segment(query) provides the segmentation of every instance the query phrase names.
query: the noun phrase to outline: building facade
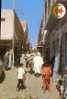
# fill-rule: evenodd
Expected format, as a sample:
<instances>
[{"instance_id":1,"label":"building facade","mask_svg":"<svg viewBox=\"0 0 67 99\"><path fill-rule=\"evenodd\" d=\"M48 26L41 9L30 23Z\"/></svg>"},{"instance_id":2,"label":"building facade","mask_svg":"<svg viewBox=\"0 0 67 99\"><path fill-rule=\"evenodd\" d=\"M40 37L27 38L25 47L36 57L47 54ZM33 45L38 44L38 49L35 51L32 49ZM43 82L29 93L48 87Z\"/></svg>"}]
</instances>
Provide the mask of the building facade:
<instances>
[{"instance_id":1,"label":"building facade","mask_svg":"<svg viewBox=\"0 0 67 99\"><path fill-rule=\"evenodd\" d=\"M23 31L23 38L24 36L23 40L24 48L24 52L25 52L29 51L30 45L29 37L28 36L29 30L28 29L28 25L26 21L22 21L21 24Z\"/></svg>"},{"instance_id":2,"label":"building facade","mask_svg":"<svg viewBox=\"0 0 67 99\"><path fill-rule=\"evenodd\" d=\"M55 18L54 16L50 16L50 12L48 15L48 19L44 18L47 20L46 23L45 29L49 32L47 32L46 41L46 45L47 51L46 56L48 60L52 61L52 60L54 56L54 63L53 74L53 78L57 78L57 76L58 70L62 75L63 73L65 68L67 68L67 1L65 0L56 0L56 3L60 3L64 5L66 9L66 13L64 17L60 19ZM51 2L53 1L51 0L50 0ZM48 52L48 56L47 54Z\"/></svg>"},{"instance_id":3,"label":"building facade","mask_svg":"<svg viewBox=\"0 0 67 99\"><path fill-rule=\"evenodd\" d=\"M41 20L40 28L39 32L38 41L37 48L38 50L42 55L43 51L43 44L44 32L45 22L44 17L45 19L44 15Z\"/></svg>"},{"instance_id":4,"label":"building facade","mask_svg":"<svg viewBox=\"0 0 67 99\"><path fill-rule=\"evenodd\" d=\"M44 17L42 22L41 20L41 23L39 37L40 38L39 41L41 40L41 41L43 40L44 41L44 45L41 49L44 56L44 58L43 56L45 62L48 60L51 62L53 71L53 79L56 80L59 72L62 76L64 71L67 67L67 1L65 0L44 0L44 6L45 4L44 10L44 14L45 12ZM52 15L51 14L51 10L53 6L53 4L57 4L60 3L64 5L66 9L66 13L64 17L60 19L58 19ZM41 39L41 31L43 30L45 34L46 35L42 37L45 37ZM45 23L45 25L42 24Z\"/></svg>"},{"instance_id":5,"label":"building facade","mask_svg":"<svg viewBox=\"0 0 67 99\"><path fill-rule=\"evenodd\" d=\"M21 27L20 21L15 11L10 9L1 9L1 25L0 40L0 52L2 55L0 56L4 56L5 53L9 50L13 49L13 53L11 54L13 54L13 58L14 62L20 61L19 60L20 55L22 52L22 45L24 48L24 39L23 41L24 38L22 26Z\"/></svg>"}]
</instances>

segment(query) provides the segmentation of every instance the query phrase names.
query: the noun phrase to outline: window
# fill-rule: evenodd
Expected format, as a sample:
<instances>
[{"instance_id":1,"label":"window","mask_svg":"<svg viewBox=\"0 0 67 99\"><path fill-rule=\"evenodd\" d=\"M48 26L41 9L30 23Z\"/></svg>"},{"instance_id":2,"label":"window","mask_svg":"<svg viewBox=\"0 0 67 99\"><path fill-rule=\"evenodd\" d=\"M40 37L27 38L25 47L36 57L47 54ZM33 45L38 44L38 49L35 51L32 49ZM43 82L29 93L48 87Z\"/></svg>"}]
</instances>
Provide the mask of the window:
<instances>
[{"instance_id":1,"label":"window","mask_svg":"<svg viewBox=\"0 0 67 99\"><path fill-rule=\"evenodd\" d=\"M5 21L5 18L1 18L1 21Z\"/></svg>"}]
</instances>

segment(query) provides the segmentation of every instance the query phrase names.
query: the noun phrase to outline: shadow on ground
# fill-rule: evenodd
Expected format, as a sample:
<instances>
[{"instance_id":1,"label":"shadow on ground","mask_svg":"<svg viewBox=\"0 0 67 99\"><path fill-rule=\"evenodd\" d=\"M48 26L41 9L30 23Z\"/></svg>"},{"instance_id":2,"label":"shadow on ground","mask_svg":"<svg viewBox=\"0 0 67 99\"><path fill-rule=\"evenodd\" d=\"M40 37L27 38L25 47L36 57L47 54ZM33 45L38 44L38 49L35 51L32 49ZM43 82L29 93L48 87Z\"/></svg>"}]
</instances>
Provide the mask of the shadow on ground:
<instances>
[{"instance_id":1,"label":"shadow on ground","mask_svg":"<svg viewBox=\"0 0 67 99\"><path fill-rule=\"evenodd\" d=\"M3 71L0 77L0 83L2 83L5 79L5 72Z\"/></svg>"}]
</instances>

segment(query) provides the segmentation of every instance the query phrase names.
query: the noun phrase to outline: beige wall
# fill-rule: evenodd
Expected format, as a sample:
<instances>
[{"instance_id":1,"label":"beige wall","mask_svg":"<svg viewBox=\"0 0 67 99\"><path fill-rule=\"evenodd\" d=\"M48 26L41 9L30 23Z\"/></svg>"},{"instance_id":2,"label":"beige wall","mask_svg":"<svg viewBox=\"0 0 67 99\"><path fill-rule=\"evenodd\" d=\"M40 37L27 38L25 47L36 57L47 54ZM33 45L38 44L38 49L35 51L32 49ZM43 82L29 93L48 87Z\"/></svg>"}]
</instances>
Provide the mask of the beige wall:
<instances>
[{"instance_id":1,"label":"beige wall","mask_svg":"<svg viewBox=\"0 0 67 99\"><path fill-rule=\"evenodd\" d=\"M1 18L4 18L6 20L2 21L1 22L1 36L0 34L1 40L9 40L7 39L11 40L13 38L14 28L14 14L12 10L3 10L5 9L1 10Z\"/></svg>"},{"instance_id":2,"label":"beige wall","mask_svg":"<svg viewBox=\"0 0 67 99\"><path fill-rule=\"evenodd\" d=\"M10 9L2 9L1 12L1 19L3 18L6 19L2 21L2 19L1 22L1 36L0 34L1 40L13 40L13 37L16 43L20 40L23 40L23 34L22 27L21 27L19 19L14 11Z\"/></svg>"}]
</instances>

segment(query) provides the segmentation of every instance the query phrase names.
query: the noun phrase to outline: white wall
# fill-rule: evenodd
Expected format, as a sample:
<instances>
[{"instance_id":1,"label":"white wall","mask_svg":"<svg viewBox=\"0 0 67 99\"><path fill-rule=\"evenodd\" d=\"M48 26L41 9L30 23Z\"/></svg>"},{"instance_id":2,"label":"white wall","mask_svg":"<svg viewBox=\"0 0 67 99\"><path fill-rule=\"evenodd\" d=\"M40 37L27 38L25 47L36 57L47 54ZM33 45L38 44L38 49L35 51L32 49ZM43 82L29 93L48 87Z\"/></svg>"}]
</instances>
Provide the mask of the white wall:
<instances>
[{"instance_id":1,"label":"white wall","mask_svg":"<svg viewBox=\"0 0 67 99\"><path fill-rule=\"evenodd\" d=\"M1 21L1 40L11 40L13 38L14 28L14 14L13 10L3 10L5 9L1 10L1 18L5 18L5 21Z\"/></svg>"}]
</instances>

